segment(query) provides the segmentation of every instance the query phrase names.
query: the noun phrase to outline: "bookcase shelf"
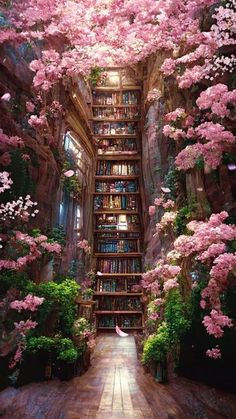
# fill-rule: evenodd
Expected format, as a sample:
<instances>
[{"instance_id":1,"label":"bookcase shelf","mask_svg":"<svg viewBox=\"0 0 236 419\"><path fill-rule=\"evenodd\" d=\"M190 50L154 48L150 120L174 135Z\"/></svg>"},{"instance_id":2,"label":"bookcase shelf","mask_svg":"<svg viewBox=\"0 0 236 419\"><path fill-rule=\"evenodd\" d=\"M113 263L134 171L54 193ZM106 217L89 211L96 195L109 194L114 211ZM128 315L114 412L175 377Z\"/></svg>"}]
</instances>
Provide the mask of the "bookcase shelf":
<instances>
[{"instance_id":1,"label":"bookcase shelf","mask_svg":"<svg viewBox=\"0 0 236 419\"><path fill-rule=\"evenodd\" d=\"M140 277L144 274L140 273L134 272L136 273L102 273L102 275L100 275L96 274L97 277L131 277L136 276Z\"/></svg>"},{"instance_id":2,"label":"bookcase shelf","mask_svg":"<svg viewBox=\"0 0 236 419\"><path fill-rule=\"evenodd\" d=\"M140 193L138 192L95 192L92 194L97 195L140 195Z\"/></svg>"},{"instance_id":3,"label":"bookcase shelf","mask_svg":"<svg viewBox=\"0 0 236 419\"><path fill-rule=\"evenodd\" d=\"M102 86L98 86L94 88L93 87L93 91L98 92L112 92L129 91L135 91L133 90L139 91L141 90L141 86L120 86L116 87Z\"/></svg>"},{"instance_id":4,"label":"bookcase shelf","mask_svg":"<svg viewBox=\"0 0 236 419\"><path fill-rule=\"evenodd\" d=\"M138 327L140 326L136 327L122 327L123 330L128 330L126 331L133 330L141 330L139 331L143 330L143 326ZM107 330L112 331L110 330L115 330L115 327L104 327L98 326L97 329L100 330Z\"/></svg>"},{"instance_id":5,"label":"bookcase shelf","mask_svg":"<svg viewBox=\"0 0 236 419\"><path fill-rule=\"evenodd\" d=\"M95 296L126 296L131 297L129 296L139 297L143 295L142 293L126 292L108 292L103 291L99 292L95 292L94 295Z\"/></svg>"},{"instance_id":6,"label":"bookcase shelf","mask_svg":"<svg viewBox=\"0 0 236 419\"><path fill-rule=\"evenodd\" d=\"M122 160L129 161L137 161L141 159L141 158L140 154L139 156L137 151L137 154L137 155L126 155L124 154L120 155L116 155L115 153L112 155L98 155L97 160L100 161L108 160L109 161L124 161Z\"/></svg>"},{"instance_id":7,"label":"bookcase shelf","mask_svg":"<svg viewBox=\"0 0 236 419\"><path fill-rule=\"evenodd\" d=\"M108 310L94 310L95 314L143 314L143 312L142 311L128 310L114 310L116 311Z\"/></svg>"},{"instance_id":8,"label":"bookcase shelf","mask_svg":"<svg viewBox=\"0 0 236 419\"><path fill-rule=\"evenodd\" d=\"M137 138L138 135L136 134L116 134L110 135L112 134L106 135L107 134L99 135L93 134L94 137L100 139L117 139L121 138L119 139L130 138Z\"/></svg>"},{"instance_id":9,"label":"bookcase shelf","mask_svg":"<svg viewBox=\"0 0 236 419\"><path fill-rule=\"evenodd\" d=\"M95 180L134 180L139 179L139 176L137 175L95 175Z\"/></svg>"},{"instance_id":10,"label":"bookcase shelf","mask_svg":"<svg viewBox=\"0 0 236 419\"><path fill-rule=\"evenodd\" d=\"M92 108L139 108L142 106L139 104L119 104L115 105L111 104L94 104L93 103Z\"/></svg>"},{"instance_id":11,"label":"bookcase shelf","mask_svg":"<svg viewBox=\"0 0 236 419\"><path fill-rule=\"evenodd\" d=\"M96 325L98 330L110 331L114 330L117 323L123 330L142 330L144 324L141 298L143 293L133 287L139 285L142 275L142 226L139 215L141 207L139 180L141 153L139 142L139 134L141 86L133 85L123 86L124 76L122 69L115 69L120 78L120 84L112 87L104 86L98 86L92 89L93 97L92 109L93 115L91 121L94 131L94 140L98 150L95 180L94 201L94 243L93 256L95 260L97 274L95 281L96 285L94 296L96 303L96 308L94 312L96 316Z\"/></svg>"},{"instance_id":12,"label":"bookcase shelf","mask_svg":"<svg viewBox=\"0 0 236 419\"><path fill-rule=\"evenodd\" d=\"M140 252L132 252L114 253L109 253L104 252L102 253L94 253L94 256L97 257L108 257L108 258L112 257L119 258L136 257L140 257L144 254Z\"/></svg>"}]
</instances>

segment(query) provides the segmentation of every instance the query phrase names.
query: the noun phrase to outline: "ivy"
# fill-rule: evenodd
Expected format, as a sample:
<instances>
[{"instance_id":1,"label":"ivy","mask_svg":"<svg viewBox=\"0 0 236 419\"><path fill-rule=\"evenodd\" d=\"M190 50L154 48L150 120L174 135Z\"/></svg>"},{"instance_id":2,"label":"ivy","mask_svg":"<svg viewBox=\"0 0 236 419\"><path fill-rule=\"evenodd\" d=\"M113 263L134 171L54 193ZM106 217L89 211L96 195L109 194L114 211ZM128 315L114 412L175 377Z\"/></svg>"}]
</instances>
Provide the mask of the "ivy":
<instances>
[{"instance_id":1,"label":"ivy","mask_svg":"<svg viewBox=\"0 0 236 419\"><path fill-rule=\"evenodd\" d=\"M155 334L149 336L144 344L143 357L143 362L146 364L152 361L163 362L166 358L167 354L178 344L182 336L190 326L189 313L188 306L182 299L179 289L171 289L167 295L164 313L164 320L159 326Z\"/></svg>"},{"instance_id":2,"label":"ivy","mask_svg":"<svg viewBox=\"0 0 236 419\"><path fill-rule=\"evenodd\" d=\"M186 234L187 230L186 226L188 222L192 219L193 215L194 210L195 212L196 207L196 203L193 202L179 209L176 217L174 223L174 232L175 232L177 236L184 234Z\"/></svg>"}]
</instances>

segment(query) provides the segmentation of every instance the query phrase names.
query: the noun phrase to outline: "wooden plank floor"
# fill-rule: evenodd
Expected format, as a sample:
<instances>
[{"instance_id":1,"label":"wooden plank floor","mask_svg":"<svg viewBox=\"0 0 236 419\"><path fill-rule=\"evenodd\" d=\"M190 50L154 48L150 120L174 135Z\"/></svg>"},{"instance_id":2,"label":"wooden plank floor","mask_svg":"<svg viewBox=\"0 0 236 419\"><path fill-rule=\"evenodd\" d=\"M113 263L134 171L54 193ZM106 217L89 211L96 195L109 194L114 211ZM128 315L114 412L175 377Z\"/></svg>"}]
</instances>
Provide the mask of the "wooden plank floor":
<instances>
[{"instance_id":1,"label":"wooden plank floor","mask_svg":"<svg viewBox=\"0 0 236 419\"><path fill-rule=\"evenodd\" d=\"M17 389L9 388L0 393L0 415L2 419L113 419L117 418L128 419L154 419L172 419L176 418L183 419L220 419L227 418L232 419L236 418L236 397L179 377L169 384L165 385L158 384L150 375L144 372L137 359L134 337L122 338L112 334L99 336L91 367L84 375L67 382L62 382L57 380L41 383L33 383Z\"/></svg>"}]
</instances>

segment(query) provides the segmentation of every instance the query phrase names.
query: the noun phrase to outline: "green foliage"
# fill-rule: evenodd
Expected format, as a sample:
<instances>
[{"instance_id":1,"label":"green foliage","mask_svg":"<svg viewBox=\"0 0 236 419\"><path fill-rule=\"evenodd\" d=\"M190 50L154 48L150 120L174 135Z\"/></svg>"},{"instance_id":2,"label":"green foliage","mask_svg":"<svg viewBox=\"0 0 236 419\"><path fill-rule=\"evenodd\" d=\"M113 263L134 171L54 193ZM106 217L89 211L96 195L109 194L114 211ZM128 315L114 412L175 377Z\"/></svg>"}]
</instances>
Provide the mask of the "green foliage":
<instances>
[{"instance_id":1,"label":"green foliage","mask_svg":"<svg viewBox=\"0 0 236 419\"><path fill-rule=\"evenodd\" d=\"M11 161L10 165L8 165L7 169L11 174L11 178L13 182L9 191L4 191L4 197L1 197L2 202L6 202L11 201L14 199L18 199L19 195L24 197L28 194L32 195L35 189L35 185L30 177L28 167L28 162L23 160L22 157L23 152L18 149L10 153L11 157Z\"/></svg>"},{"instance_id":2,"label":"green foliage","mask_svg":"<svg viewBox=\"0 0 236 419\"><path fill-rule=\"evenodd\" d=\"M75 362L78 357L78 352L74 346L73 342L69 339L67 339L69 338L59 339L57 348L58 350L58 354L57 359L61 360L65 362L71 363Z\"/></svg>"},{"instance_id":3,"label":"green foliage","mask_svg":"<svg viewBox=\"0 0 236 419\"><path fill-rule=\"evenodd\" d=\"M195 167L200 170L204 169L204 160L202 156L201 156L197 158L195 163Z\"/></svg>"},{"instance_id":4,"label":"green foliage","mask_svg":"<svg viewBox=\"0 0 236 419\"><path fill-rule=\"evenodd\" d=\"M188 318L188 314L187 310L188 304L184 303L180 293L179 289L172 289L168 294L166 298L166 302L164 314L164 318L168 326L169 332L170 341L173 345L178 341L183 334L190 326L190 322Z\"/></svg>"},{"instance_id":5,"label":"green foliage","mask_svg":"<svg viewBox=\"0 0 236 419\"><path fill-rule=\"evenodd\" d=\"M53 351L55 348L55 339L51 337L44 336L40 336L38 337L31 337L27 339L27 349L29 352L33 352L33 353L38 351L41 350L49 352Z\"/></svg>"},{"instance_id":6,"label":"green foliage","mask_svg":"<svg viewBox=\"0 0 236 419\"><path fill-rule=\"evenodd\" d=\"M65 246L66 242L66 234L63 226L61 225L58 226L53 228L52 228L51 232L48 233L48 237L54 241L58 242L60 245Z\"/></svg>"},{"instance_id":7,"label":"green foliage","mask_svg":"<svg viewBox=\"0 0 236 419\"><path fill-rule=\"evenodd\" d=\"M91 82L92 86L94 86L95 87L101 75L104 70L103 68L97 66L93 68L92 68L90 72L89 78L88 78Z\"/></svg>"},{"instance_id":8,"label":"green foliage","mask_svg":"<svg viewBox=\"0 0 236 419\"><path fill-rule=\"evenodd\" d=\"M164 321L158 328L156 334L152 335L150 335L144 344L143 355L142 361L146 364L152 361L164 361L166 355L170 348L169 331L167 325Z\"/></svg>"},{"instance_id":9,"label":"green foliage","mask_svg":"<svg viewBox=\"0 0 236 419\"><path fill-rule=\"evenodd\" d=\"M223 156L222 163L225 164L236 163L236 154L234 153L224 153Z\"/></svg>"},{"instance_id":10,"label":"green foliage","mask_svg":"<svg viewBox=\"0 0 236 419\"><path fill-rule=\"evenodd\" d=\"M32 283L28 287L28 292L31 292L41 297L46 298L42 306L39 310L37 314L39 317L38 321L40 326L44 328L44 323L48 316L51 311L57 309L59 313L58 326L58 331L60 331L67 336L72 335L73 326L75 319L77 306L75 300L78 295L80 287L73 279L66 279L62 283L50 282L37 285Z\"/></svg>"},{"instance_id":11,"label":"green foliage","mask_svg":"<svg viewBox=\"0 0 236 419\"><path fill-rule=\"evenodd\" d=\"M174 200L176 200L177 196L177 183L181 181L181 176L184 176L176 169L170 169L164 179L164 185L169 188L171 192L169 193L168 197Z\"/></svg>"},{"instance_id":12,"label":"green foliage","mask_svg":"<svg viewBox=\"0 0 236 419\"><path fill-rule=\"evenodd\" d=\"M71 363L75 362L78 357L78 353L76 349L74 348L70 348L72 349L67 349L63 351L60 352L57 358L62 361L69 363Z\"/></svg>"},{"instance_id":13,"label":"green foliage","mask_svg":"<svg viewBox=\"0 0 236 419\"><path fill-rule=\"evenodd\" d=\"M28 276L25 272L7 271L3 271L0 275L0 298L3 298L8 290L11 288L15 288L21 290L23 293L25 289L31 282L29 280Z\"/></svg>"},{"instance_id":14,"label":"green foliage","mask_svg":"<svg viewBox=\"0 0 236 419\"><path fill-rule=\"evenodd\" d=\"M90 324L88 320L82 317L78 319L77 319L74 324L73 328L73 332L74 336L80 336L86 331L90 330Z\"/></svg>"},{"instance_id":15,"label":"green foliage","mask_svg":"<svg viewBox=\"0 0 236 419\"><path fill-rule=\"evenodd\" d=\"M187 223L191 220L193 216L193 212L195 211L196 207L196 203L191 203L185 206L184 206L178 210L177 215L174 222L174 231L176 234L178 236L182 234L186 234L187 230L186 227Z\"/></svg>"},{"instance_id":16,"label":"green foliage","mask_svg":"<svg viewBox=\"0 0 236 419\"><path fill-rule=\"evenodd\" d=\"M188 305L183 302L179 289L173 289L169 291L167 296L166 301L164 312L164 320L158 328L155 334L148 337L144 344L143 357L143 362L148 363L151 361L155 361L159 362L164 361L167 355L179 342L181 337L186 331L190 326L189 313L187 309Z\"/></svg>"},{"instance_id":17,"label":"green foliage","mask_svg":"<svg viewBox=\"0 0 236 419\"><path fill-rule=\"evenodd\" d=\"M77 358L81 355L82 351L76 349L71 339L54 337L55 338L44 336L37 337L32 337L27 339L27 351L35 353L39 351L53 352L57 354L57 359L68 363L72 363L76 361Z\"/></svg>"}]
</instances>

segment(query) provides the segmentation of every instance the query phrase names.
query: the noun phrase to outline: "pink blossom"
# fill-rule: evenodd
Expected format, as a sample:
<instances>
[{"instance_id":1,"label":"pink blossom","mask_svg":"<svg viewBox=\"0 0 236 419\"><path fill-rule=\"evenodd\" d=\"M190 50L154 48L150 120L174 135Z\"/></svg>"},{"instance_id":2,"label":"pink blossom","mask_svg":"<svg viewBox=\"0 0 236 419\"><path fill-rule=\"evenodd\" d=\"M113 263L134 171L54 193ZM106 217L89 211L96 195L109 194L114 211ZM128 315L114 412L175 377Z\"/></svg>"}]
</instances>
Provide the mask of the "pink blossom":
<instances>
[{"instance_id":1,"label":"pink blossom","mask_svg":"<svg viewBox=\"0 0 236 419\"><path fill-rule=\"evenodd\" d=\"M178 108L176 109L175 110L175 111L168 113L165 115L165 119L167 122L176 121L176 119L181 118L183 118L186 114L185 115L185 110L182 108Z\"/></svg>"},{"instance_id":2,"label":"pink blossom","mask_svg":"<svg viewBox=\"0 0 236 419\"><path fill-rule=\"evenodd\" d=\"M217 311L213 309L210 313L210 316L205 316L202 322L206 328L207 332L209 335L213 335L214 337L219 338L223 336L223 327L229 327L229 328L233 327L233 325L232 321L228 316L224 315L221 311Z\"/></svg>"},{"instance_id":3,"label":"pink blossom","mask_svg":"<svg viewBox=\"0 0 236 419\"><path fill-rule=\"evenodd\" d=\"M28 294L25 298L24 300L16 300L10 303L10 307L13 309L18 310L16 311L21 312L22 310L26 310L35 311L39 308L37 307L42 304L44 300L44 298L39 297Z\"/></svg>"},{"instance_id":4,"label":"pink blossom","mask_svg":"<svg viewBox=\"0 0 236 419\"><path fill-rule=\"evenodd\" d=\"M91 252L91 247L89 245L88 241L84 239L84 240L78 242L77 247L81 249L83 249L86 254L90 254Z\"/></svg>"},{"instance_id":5,"label":"pink blossom","mask_svg":"<svg viewBox=\"0 0 236 419\"><path fill-rule=\"evenodd\" d=\"M156 211L156 207L152 205L153 206L149 206L149 216L151 217L155 215Z\"/></svg>"},{"instance_id":6,"label":"pink blossom","mask_svg":"<svg viewBox=\"0 0 236 419\"><path fill-rule=\"evenodd\" d=\"M27 112L31 113L34 112L35 108L35 106L31 101L27 101L26 104L26 108Z\"/></svg>"},{"instance_id":7,"label":"pink blossom","mask_svg":"<svg viewBox=\"0 0 236 419\"><path fill-rule=\"evenodd\" d=\"M56 243L52 243L42 242L41 241L40 246L48 252L51 253L55 253L60 254L62 249L60 244Z\"/></svg>"},{"instance_id":8,"label":"pink blossom","mask_svg":"<svg viewBox=\"0 0 236 419\"><path fill-rule=\"evenodd\" d=\"M169 291L171 289L180 287L179 286L179 285L176 278L170 278L172 279L168 279L164 284L163 288L165 292Z\"/></svg>"},{"instance_id":9,"label":"pink blossom","mask_svg":"<svg viewBox=\"0 0 236 419\"><path fill-rule=\"evenodd\" d=\"M70 177L74 175L76 173L72 170L67 170L69 171L64 172L64 176L66 177Z\"/></svg>"},{"instance_id":10,"label":"pink blossom","mask_svg":"<svg viewBox=\"0 0 236 419\"><path fill-rule=\"evenodd\" d=\"M220 359L221 357L221 352L218 346L216 346L216 348L209 349L206 351L206 355L211 358L214 359Z\"/></svg>"},{"instance_id":11,"label":"pink blossom","mask_svg":"<svg viewBox=\"0 0 236 419\"><path fill-rule=\"evenodd\" d=\"M22 160L27 161L31 160L30 159L30 158L29 154L22 154L21 158L22 156Z\"/></svg>"},{"instance_id":12,"label":"pink blossom","mask_svg":"<svg viewBox=\"0 0 236 419\"><path fill-rule=\"evenodd\" d=\"M4 93L6 94L2 95L1 99L4 101L9 102L11 98L11 94L9 93Z\"/></svg>"},{"instance_id":13,"label":"pink blossom","mask_svg":"<svg viewBox=\"0 0 236 419\"><path fill-rule=\"evenodd\" d=\"M16 331L20 333L21 335L25 335L27 331L31 329L36 327L38 323L29 319L25 321L15 322L14 324Z\"/></svg>"}]
</instances>

